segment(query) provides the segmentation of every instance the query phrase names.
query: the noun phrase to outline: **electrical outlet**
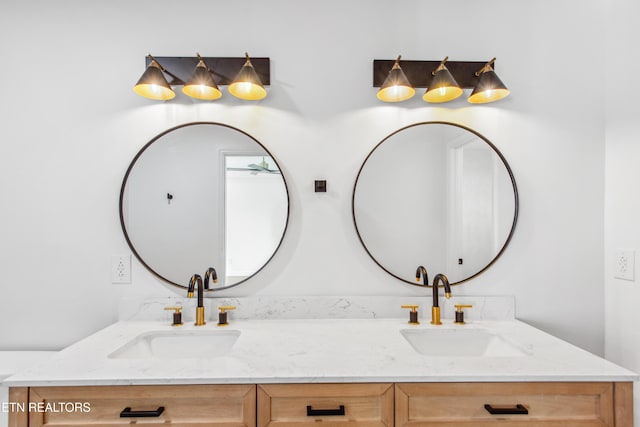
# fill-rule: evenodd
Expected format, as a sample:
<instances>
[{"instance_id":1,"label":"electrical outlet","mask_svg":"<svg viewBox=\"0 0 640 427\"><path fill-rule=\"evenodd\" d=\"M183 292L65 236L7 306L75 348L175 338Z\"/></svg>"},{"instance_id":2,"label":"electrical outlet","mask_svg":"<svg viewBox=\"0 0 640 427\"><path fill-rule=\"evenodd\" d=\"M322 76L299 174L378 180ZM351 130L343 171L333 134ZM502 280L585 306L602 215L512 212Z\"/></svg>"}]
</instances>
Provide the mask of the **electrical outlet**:
<instances>
[{"instance_id":1,"label":"electrical outlet","mask_svg":"<svg viewBox=\"0 0 640 427\"><path fill-rule=\"evenodd\" d=\"M620 279L634 281L635 259L635 251L628 249L618 249L615 251L614 262L614 277Z\"/></svg>"},{"instance_id":2,"label":"electrical outlet","mask_svg":"<svg viewBox=\"0 0 640 427\"><path fill-rule=\"evenodd\" d=\"M127 284L131 283L131 255L130 254L126 255L111 255L111 279L112 283L117 284Z\"/></svg>"}]
</instances>

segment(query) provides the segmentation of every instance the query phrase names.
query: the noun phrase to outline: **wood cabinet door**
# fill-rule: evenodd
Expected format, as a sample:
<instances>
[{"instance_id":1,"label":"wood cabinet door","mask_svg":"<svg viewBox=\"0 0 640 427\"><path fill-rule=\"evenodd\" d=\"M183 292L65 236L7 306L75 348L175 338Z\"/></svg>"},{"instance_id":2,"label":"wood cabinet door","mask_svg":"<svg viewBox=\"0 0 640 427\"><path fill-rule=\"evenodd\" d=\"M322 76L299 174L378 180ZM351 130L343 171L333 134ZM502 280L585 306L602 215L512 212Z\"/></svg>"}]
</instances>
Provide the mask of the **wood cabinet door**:
<instances>
[{"instance_id":1,"label":"wood cabinet door","mask_svg":"<svg viewBox=\"0 0 640 427\"><path fill-rule=\"evenodd\" d=\"M504 427L519 426L526 424L547 427L614 427L614 384L605 382L559 383L545 382L541 383L410 383L396 384L396 426L429 427L463 426L486 427L499 425Z\"/></svg>"},{"instance_id":2,"label":"wood cabinet door","mask_svg":"<svg viewBox=\"0 0 640 427\"><path fill-rule=\"evenodd\" d=\"M147 427L156 426L202 426L255 427L256 413L256 385L155 385L151 386L99 386L77 387L32 387L29 391L29 403L36 406L29 413L29 427L51 426L64 427L87 425L96 426L139 425Z\"/></svg>"}]
</instances>

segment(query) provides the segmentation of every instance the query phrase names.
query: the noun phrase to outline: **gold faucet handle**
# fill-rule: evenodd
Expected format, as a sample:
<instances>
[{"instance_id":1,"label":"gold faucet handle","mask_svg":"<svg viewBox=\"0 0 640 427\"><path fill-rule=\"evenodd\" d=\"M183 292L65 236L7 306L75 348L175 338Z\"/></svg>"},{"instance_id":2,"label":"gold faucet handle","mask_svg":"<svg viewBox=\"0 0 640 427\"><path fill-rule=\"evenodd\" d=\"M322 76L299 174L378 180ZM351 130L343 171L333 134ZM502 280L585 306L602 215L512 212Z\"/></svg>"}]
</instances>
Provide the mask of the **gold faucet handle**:
<instances>
[{"instance_id":1,"label":"gold faucet handle","mask_svg":"<svg viewBox=\"0 0 640 427\"><path fill-rule=\"evenodd\" d=\"M470 304L455 304L456 310L455 315L455 319L454 323L459 324L465 324L464 318L464 314L463 309L466 308L470 308L474 307Z\"/></svg>"},{"instance_id":2,"label":"gold faucet handle","mask_svg":"<svg viewBox=\"0 0 640 427\"><path fill-rule=\"evenodd\" d=\"M219 313L219 317L218 326L227 326L229 325L228 320L227 311L236 309L236 306L219 306L218 308L220 312Z\"/></svg>"},{"instance_id":3,"label":"gold faucet handle","mask_svg":"<svg viewBox=\"0 0 640 427\"><path fill-rule=\"evenodd\" d=\"M410 309L409 318L408 324L417 325L419 324L418 317L418 313L417 309L420 305L401 305L401 308L406 309Z\"/></svg>"},{"instance_id":4,"label":"gold faucet handle","mask_svg":"<svg viewBox=\"0 0 640 427\"><path fill-rule=\"evenodd\" d=\"M181 314L182 306L177 305L179 306L170 306L164 307L164 310L174 310L173 317L173 321L172 326L179 326L183 324L182 319L182 312Z\"/></svg>"}]
</instances>

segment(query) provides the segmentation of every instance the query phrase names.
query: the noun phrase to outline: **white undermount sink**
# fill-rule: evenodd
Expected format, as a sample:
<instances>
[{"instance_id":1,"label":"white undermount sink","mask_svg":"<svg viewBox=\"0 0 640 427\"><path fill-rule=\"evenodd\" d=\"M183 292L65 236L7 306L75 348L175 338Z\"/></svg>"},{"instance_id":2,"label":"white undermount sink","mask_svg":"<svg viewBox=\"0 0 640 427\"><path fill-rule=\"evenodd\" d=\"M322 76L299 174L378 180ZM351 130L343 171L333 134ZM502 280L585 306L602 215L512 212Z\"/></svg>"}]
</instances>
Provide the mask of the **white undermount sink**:
<instances>
[{"instance_id":1,"label":"white undermount sink","mask_svg":"<svg viewBox=\"0 0 640 427\"><path fill-rule=\"evenodd\" d=\"M148 358L152 357L168 359L197 358L208 358L224 356L230 351L240 335L240 331L234 330L183 330L177 329L173 331L152 331L141 334L112 353L108 357L117 359L121 358L125 359Z\"/></svg>"},{"instance_id":2,"label":"white undermount sink","mask_svg":"<svg viewBox=\"0 0 640 427\"><path fill-rule=\"evenodd\" d=\"M511 342L499 335L487 330L475 328L465 329L464 326L460 328L448 329L404 329L400 331L403 336L419 354L436 357L510 357L525 356L529 353L518 344Z\"/></svg>"}]
</instances>

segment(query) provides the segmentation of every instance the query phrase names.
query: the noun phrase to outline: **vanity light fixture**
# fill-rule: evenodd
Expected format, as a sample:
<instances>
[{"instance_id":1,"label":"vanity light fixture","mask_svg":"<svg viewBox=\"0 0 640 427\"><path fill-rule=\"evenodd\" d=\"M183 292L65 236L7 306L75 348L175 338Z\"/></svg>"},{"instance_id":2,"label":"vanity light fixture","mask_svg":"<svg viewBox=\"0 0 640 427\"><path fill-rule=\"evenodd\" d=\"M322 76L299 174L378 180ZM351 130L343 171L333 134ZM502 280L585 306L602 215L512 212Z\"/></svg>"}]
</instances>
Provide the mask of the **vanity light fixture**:
<instances>
[{"instance_id":1,"label":"vanity light fixture","mask_svg":"<svg viewBox=\"0 0 640 427\"><path fill-rule=\"evenodd\" d=\"M399 55L390 71L388 73L383 83L377 93L377 98L385 102L399 102L409 99L414 96L415 90L400 66L401 55Z\"/></svg>"},{"instance_id":2,"label":"vanity light fixture","mask_svg":"<svg viewBox=\"0 0 640 427\"><path fill-rule=\"evenodd\" d=\"M163 73L165 72L175 78L176 77L166 71L154 57L150 53L148 57L151 61L145 71L136 84L133 89L136 93L144 97L155 100L169 100L175 98L175 93L167 81Z\"/></svg>"},{"instance_id":3,"label":"vanity light fixture","mask_svg":"<svg viewBox=\"0 0 640 427\"><path fill-rule=\"evenodd\" d=\"M183 93L193 98L204 100L215 100L220 98L222 94L213 78L213 73L205 63L199 53L196 53L199 61L190 80L185 83L182 89Z\"/></svg>"},{"instance_id":4,"label":"vanity light fixture","mask_svg":"<svg viewBox=\"0 0 640 427\"><path fill-rule=\"evenodd\" d=\"M496 59L495 57L482 67L482 68L474 74L480 78L468 100L471 103L487 103L499 100L507 96L510 92L494 71L492 66Z\"/></svg>"},{"instance_id":5,"label":"vanity light fixture","mask_svg":"<svg viewBox=\"0 0 640 427\"><path fill-rule=\"evenodd\" d=\"M253 66L249 57L248 53L245 53L246 62L229 87L229 92L235 97L246 100L259 100L266 97L267 93L263 86L261 81Z\"/></svg>"},{"instance_id":6,"label":"vanity light fixture","mask_svg":"<svg viewBox=\"0 0 640 427\"><path fill-rule=\"evenodd\" d=\"M154 57L149 54L146 58L146 70L133 88L136 93L147 98L157 100L169 100L175 98L175 93L171 86L183 86L182 92L190 97L205 100L215 100L223 96L219 86L229 85L229 91L234 95L242 99L253 100L263 99L267 94L264 85L270 85L270 58L254 58L250 60L247 54L243 57L203 57L199 54L195 57ZM171 78L168 82L167 77Z\"/></svg>"},{"instance_id":7,"label":"vanity light fixture","mask_svg":"<svg viewBox=\"0 0 640 427\"><path fill-rule=\"evenodd\" d=\"M457 98L463 93L463 89L473 89L468 101L474 104L493 102L503 98L508 95L509 91L496 74L493 68L495 62L495 58L488 62L468 61L448 61L448 57L441 61L428 61L402 60L398 57L395 61L389 60L373 60L373 86L380 88L377 94L378 99L388 102L396 102L408 99L412 96L391 96L392 92L386 95L386 89L396 86L389 82L393 73L401 72L404 80L402 88L427 88L422 100L428 102L446 102Z\"/></svg>"},{"instance_id":8,"label":"vanity light fixture","mask_svg":"<svg viewBox=\"0 0 640 427\"><path fill-rule=\"evenodd\" d=\"M436 69L432 72L433 78L422 99L427 102L436 103L446 102L457 98L462 95L463 91L444 63L449 59L447 55L442 61Z\"/></svg>"}]
</instances>

